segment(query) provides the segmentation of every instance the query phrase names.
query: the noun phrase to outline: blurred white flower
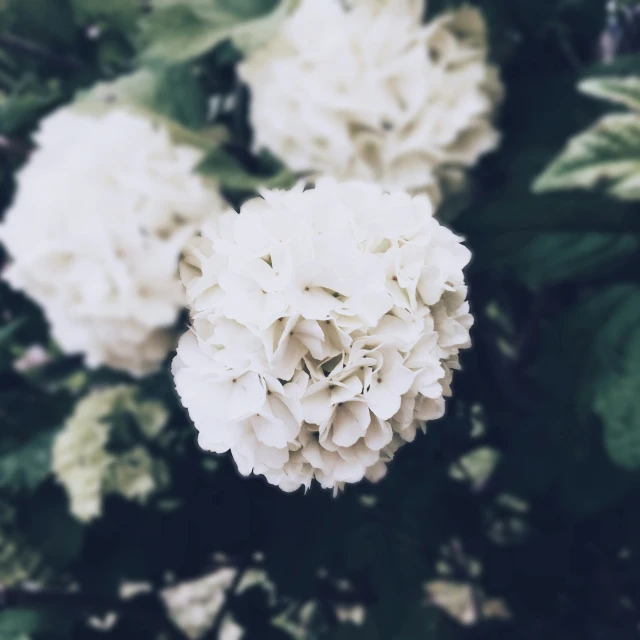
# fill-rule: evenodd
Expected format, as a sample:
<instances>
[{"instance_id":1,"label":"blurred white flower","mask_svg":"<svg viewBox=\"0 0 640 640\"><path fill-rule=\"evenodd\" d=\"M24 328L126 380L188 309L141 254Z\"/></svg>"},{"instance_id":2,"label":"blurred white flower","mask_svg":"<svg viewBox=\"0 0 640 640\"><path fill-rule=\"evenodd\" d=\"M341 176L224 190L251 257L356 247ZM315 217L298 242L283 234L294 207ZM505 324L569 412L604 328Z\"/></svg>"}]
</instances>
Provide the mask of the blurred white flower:
<instances>
[{"instance_id":1,"label":"blurred white flower","mask_svg":"<svg viewBox=\"0 0 640 640\"><path fill-rule=\"evenodd\" d=\"M242 474L263 474L268 481L290 492L316 478L324 487L339 488L343 483L383 477L386 465L400 445L414 438L420 421L441 418L459 350L469 346L471 321L462 271L471 257L459 238L432 218L432 206L426 196L412 197L403 192L385 193L380 187L361 183L338 184L323 178L312 191L268 192L244 205L239 214L231 210L204 223L202 234L187 246L181 270L191 309L192 327L181 339L173 368L177 390L199 433L199 443L204 449L220 453L230 450Z\"/></svg>"},{"instance_id":2,"label":"blurred white flower","mask_svg":"<svg viewBox=\"0 0 640 640\"><path fill-rule=\"evenodd\" d=\"M119 453L109 451L107 446L112 435L114 417L125 414L134 420L141 440L154 438L165 425L168 416L162 404L156 401L138 401L134 387L122 385L90 393L79 402L54 442L52 468L57 479L65 488L69 496L71 511L79 520L88 521L101 516L103 496L107 494L115 494L144 503L152 494L166 486L169 481L168 470L164 462L153 458L143 445L139 445Z\"/></svg>"},{"instance_id":3,"label":"blurred white flower","mask_svg":"<svg viewBox=\"0 0 640 640\"><path fill-rule=\"evenodd\" d=\"M222 568L198 579L172 586L162 591L161 596L171 618L187 637L193 640L203 637L210 629L226 600L232 595L230 591L234 585L238 569ZM258 585L273 593L274 587L262 570L249 570L244 572L236 588L236 593L240 593L249 587ZM225 614L219 632L219 640L240 640L244 634L243 629L235 622L230 614Z\"/></svg>"},{"instance_id":4,"label":"blurred white flower","mask_svg":"<svg viewBox=\"0 0 640 640\"><path fill-rule=\"evenodd\" d=\"M217 189L191 172L202 155L198 150L173 144L167 132L146 119L119 109L97 118L65 107L44 120L36 137L38 147L18 176L17 193L0 230L0 238L14 260L2 277L41 304L56 340L65 353L84 353L88 367L106 365L140 375L156 370L174 344L171 328L184 304L184 296L176 270L182 246L206 216L220 209L222 203Z\"/></svg>"},{"instance_id":5,"label":"blurred white flower","mask_svg":"<svg viewBox=\"0 0 640 640\"><path fill-rule=\"evenodd\" d=\"M491 619L508 620L512 617L505 600L488 598L480 587L470 583L462 583L449 580L434 580L424 585L428 602L446 613L463 626L474 626L480 619L487 620Z\"/></svg>"},{"instance_id":6,"label":"blurred white flower","mask_svg":"<svg viewBox=\"0 0 640 640\"><path fill-rule=\"evenodd\" d=\"M496 450L490 447L481 447L470 452L463 456L450 467L449 472L449 476L457 480L470 482L475 490L481 490L486 484L493 474L500 460L500 453Z\"/></svg>"},{"instance_id":7,"label":"blurred white flower","mask_svg":"<svg viewBox=\"0 0 640 640\"><path fill-rule=\"evenodd\" d=\"M504 92L496 68L488 62L488 37L481 12L468 6L443 14L426 25L422 24L423 4L420 0L302 0L299 7L268 45L255 51L238 69L251 91L250 119L254 129L256 149L266 149L280 157L292 170L348 180L370 180L390 189L402 189L413 193L428 192L437 204L443 191L456 191L464 184L465 170L474 165L482 155L496 148L500 137L492 122Z\"/></svg>"}]
</instances>

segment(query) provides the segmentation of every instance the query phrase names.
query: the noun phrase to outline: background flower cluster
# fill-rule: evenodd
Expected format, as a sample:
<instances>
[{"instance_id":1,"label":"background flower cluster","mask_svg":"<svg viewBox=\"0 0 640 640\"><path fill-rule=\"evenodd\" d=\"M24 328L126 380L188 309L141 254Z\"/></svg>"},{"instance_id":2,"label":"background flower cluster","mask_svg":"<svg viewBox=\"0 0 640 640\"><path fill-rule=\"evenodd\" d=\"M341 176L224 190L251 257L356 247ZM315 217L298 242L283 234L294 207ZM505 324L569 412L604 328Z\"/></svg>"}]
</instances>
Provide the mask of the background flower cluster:
<instances>
[{"instance_id":1,"label":"background flower cluster","mask_svg":"<svg viewBox=\"0 0 640 640\"><path fill-rule=\"evenodd\" d=\"M640 463L638 222L640 135L640 9L636 0L470 0L11 0L0 1L0 639L189 638L263 640L382 640L634 638L640 619L637 500ZM364 180L378 186L340 186L331 180Z\"/></svg>"}]
</instances>

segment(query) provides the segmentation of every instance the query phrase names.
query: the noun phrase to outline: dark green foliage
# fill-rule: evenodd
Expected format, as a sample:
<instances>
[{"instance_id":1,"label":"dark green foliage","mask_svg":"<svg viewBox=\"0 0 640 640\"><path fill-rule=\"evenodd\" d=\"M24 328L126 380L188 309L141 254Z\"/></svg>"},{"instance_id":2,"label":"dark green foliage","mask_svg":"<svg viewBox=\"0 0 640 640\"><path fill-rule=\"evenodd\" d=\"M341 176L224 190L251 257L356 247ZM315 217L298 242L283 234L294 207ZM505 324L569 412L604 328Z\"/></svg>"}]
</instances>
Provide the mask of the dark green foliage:
<instances>
[{"instance_id":1,"label":"dark green foliage","mask_svg":"<svg viewBox=\"0 0 640 640\"><path fill-rule=\"evenodd\" d=\"M45 583L40 593L0 584L0 640L185 639L169 618L157 595L169 575L178 582L195 579L223 566L264 570L276 591L255 586L232 593L223 611L244 628L246 640L507 640L632 640L640 622L640 267L640 201L618 201L600 190L535 193L532 185L569 139L615 107L580 94L575 85L586 78L640 73L640 57L631 55L604 67L597 59L598 40L606 20L603 0L474 0L489 18L495 59L502 65L508 96L501 115L502 147L475 171L476 198L453 222L476 256L468 275L475 322L473 349L465 355L446 417L400 452L381 484L352 486L336 498L318 488L288 495L256 478L240 478L229 458L204 454L174 393L169 370L137 383L142 398L162 401L171 417L154 453L170 466L171 487L147 506L108 496L102 517L85 526L70 516L67 497L50 473L51 442L78 400L91 387L131 381L114 371L85 371L80 360L57 355L40 310L21 295L0 284L0 503L12 505L11 540L0 531L0 552L19 539L25 550L37 549ZM216 180L235 204L264 186L287 188L299 178L275 159L252 153L246 96L233 68L245 51L268 36L290 4L279 0L0 0L0 205L11 201L15 173L27 158L40 117L79 94L87 109L102 109L115 102L162 120L179 140L198 143L207 153L198 170ZM468 603L478 623L467 628L427 602L426 583L441 579L473 586ZM481 482L460 470L460 458L481 447L500 453L496 471ZM18 371L14 364L32 344L48 348L52 361L28 371ZM122 582L148 582L152 592L123 602L119 593ZM130 445L130 424L121 419L108 446L117 451ZM121 615L105 633L88 627L85 620L115 610ZM367 612L363 625L340 621L340 611L362 604ZM299 621L307 603L314 607L303 636L281 620ZM430 1L430 16L461 3L455 0ZM511 613L509 620L488 614L497 599ZM210 110L210 97L229 107ZM206 640L217 639L218 621Z\"/></svg>"},{"instance_id":2,"label":"dark green foliage","mask_svg":"<svg viewBox=\"0 0 640 640\"><path fill-rule=\"evenodd\" d=\"M15 490L26 489L34 489L44 481L49 474L50 464L50 451L54 433L45 431L30 439L23 446L12 446L5 455L0 457L0 487L7 489L11 488Z\"/></svg>"},{"instance_id":3,"label":"dark green foliage","mask_svg":"<svg viewBox=\"0 0 640 640\"><path fill-rule=\"evenodd\" d=\"M145 48L142 53L143 61L165 64L184 62L202 55L224 41L230 39L243 48L249 48L266 39L273 29L273 17L284 16L292 4L289 0L214 0L204 3L197 0L156 0L152 4L152 10L143 23Z\"/></svg>"},{"instance_id":4,"label":"dark green foliage","mask_svg":"<svg viewBox=\"0 0 640 640\"><path fill-rule=\"evenodd\" d=\"M73 625L73 621L65 619L64 615L55 610L51 611L46 608L39 607L38 609L13 609L0 613L0 639L5 640L20 640L34 635L47 634L42 637L53 638L66 638Z\"/></svg>"},{"instance_id":5,"label":"dark green foliage","mask_svg":"<svg viewBox=\"0 0 640 640\"><path fill-rule=\"evenodd\" d=\"M252 173L249 168L245 168L238 159L234 158L230 152L222 148L218 148L211 151L204 159L198 168L201 173L215 177L223 188L232 191L238 191L244 193L251 192L261 187L273 189L287 189L294 185L297 179L295 174L274 162L270 157L250 158Z\"/></svg>"}]
</instances>

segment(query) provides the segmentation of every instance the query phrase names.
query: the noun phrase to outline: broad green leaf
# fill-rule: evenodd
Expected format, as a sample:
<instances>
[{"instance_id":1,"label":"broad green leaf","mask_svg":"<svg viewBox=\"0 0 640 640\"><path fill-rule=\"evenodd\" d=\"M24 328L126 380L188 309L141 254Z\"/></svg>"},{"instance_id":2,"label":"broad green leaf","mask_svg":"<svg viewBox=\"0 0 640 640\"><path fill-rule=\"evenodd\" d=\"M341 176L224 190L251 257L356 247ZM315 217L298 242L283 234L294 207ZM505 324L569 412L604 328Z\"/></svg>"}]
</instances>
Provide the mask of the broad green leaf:
<instances>
[{"instance_id":1,"label":"broad green leaf","mask_svg":"<svg viewBox=\"0 0 640 640\"><path fill-rule=\"evenodd\" d=\"M34 634L46 634L45 637L54 639L67 637L80 612L74 612L71 616L69 611L57 610L45 605L34 609L22 608L8 609L0 612L0 640L18 640L23 637L34 638Z\"/></svg>"},{"instance_id":2,"label":"broad green leaf","mask_svg":"<svg viewBox=\"0 0 640 640\"><path fill-rule=\"evenodd\" d=\"M240 25L234 31L231 37L233 44L242 52L247 54L264 45L276 34L283 20L294 10L299 0L281 0L275 9L263 17Z\"/></svg>"},{"instance_id":3,"label":"broad green leaf","mask_svg":"<svg viewBox=\"0 0 640 640\"><path fill-rule=\"evenodd\" d=\"M640 397L640 368L637 361L640 356L640 350L636 345L631 351L635 360L630 360L625 363L626 370L613 374L603 382L594 399L594 409L599 415L605 425L604 436L605 445L610 456L615 463L627 469L634 470L640 469L640 405L638 401Z\"/></svg>"},{"instance_id":4,"label":"broad green leaf","mask_svg":"<svg viewBox=\"0 0 640 640\"><path fill-rule=\"evenodd\" d=\"M78 105L90 107L96 106L106 110L114 106L131 107L141 109L173 119L185 125L201 124L202 116L192 114L196 107L191 106L185 118L185 103L192 103L202 99L199 88L187 70L176 68L172 70L153 71L144 69L122 77L112 82L99 83L87 93L81 96ZM175 81L177 84L172 87L174 91L173 96L168 89L168 85ZM193 122L199 120L198 124Z\"/></svg>"},{"instance_id":5,"label":"broad green leaf","mask_svg":"<svg viewBox=\"0 0 640 640\"><path fill-rule=\"evenodd\" d=\"M173 67L157 70L142 69L113 82L97 84L91 91L82 95L76 103L77 108L94 113L103 113L116 106L134 110L155 120L168 128L176 142L193 145L206 150L212 149L224 139L225 135L222 129L200 129L206 118L206 96L203 92L201 85L188 69L179 67Z\"/></svg>"},{"instance_id":6,"label":"broad green leaf","mask_svg":"<svg viewBox=\"0 0 640 640\"><path fill-rule=\"evenodd\" d=\"M616 268L634 258L640 249L640 238L637 234L601 233L597 232L587 233L543 233L522 237L521 243L518 238L513 238L507 245L508 253L502 258L494 253L495 266L500 266L518 278L522 282L532 288L569 282L583 282L608 275Z\"/></svg>"},{"instance_id":7,"label":"broad green leaf","mask_svg":"<svg viewBox=\"0 0 640 640\"><path fill-rule=\"evenodd\" d=\"M238 18L249 19L268 13L274 9L280 0L154 0L153 6L155 11L164 10L179 7L188 8L203 20L213 22L226 18L230 23Z\"/></svg>"},{"instance_id":8,"label":"broad green leaf","mask_svg":"<svg viewBox=\"0 0 640 640\"><path fill-rule=\"evenodd\" d=\"M282 166L274 175L266 176L255 175L249 172L235 159L220 147L207 154L198 168L198 172L216 179L221 186L231 190L242 191L253 191L260 188L275 189L287 189L293 186L297 178L295 174Z\"/></svg>"},{"instance_id":9,"label":"broad green leaf","mask_svg":"<svg viewBox=\"0 0 640 640\"><path fill-rule=\"evenodd\" d=\"M23 324L25 320L24 318L17 318L4 326L0 328L0 348L5 347L6 343L8 343L15 333Z\"/></svg>"},{"instance_id":10,"label":"broad green leaf","mask_svg":"<svg viewBox=\"0 0 640 640\"><path fill-rule=\"evenodd\" d=\"M534 190L539 193L560 189L570 189L575 188L604 190L612 196L624 200L640 200L640 114L613 114L603 118L585 132L574 137L559 156L538 179L534 185Z\"/></svg>"},{"instance_id":11,"label":"broad green leaf","mask_svg":"<svg viewBox=\"0 0 640 640\"><path fill-rule=\"evenodd\" d=\"M5 640L13 640L23 634L27 635L48 630L50 622L46 615L39 611L26 609L13 609L0 612L0 639Z\"/></svg>"},{"instance_id":12,"label":"broad green leaf","mask_svg":"<svg viewBox=\"0 0 640 640\"><path fill-rule=\"evenodd\" d=\"M217 29L211 26L187 6L174 6L162 11L157 11L142 25L148 45L142 55L142 59L147 62L180 63L203 54L229 35L230 25L218 25Z\"/></svg>"},{"instance_id":13,"label":"broad green leaf","mask_svg":"<svg viewBox=\"0 0 640 640\"><path fill-rule=\"evenodd\" d=\"M640 67L640 54L623 55L617 57L613 62L601 63L586 69L583 75L584 80L591 80L597 78L618 77L631 74L637 74Z\"/></svg>"},{"instance_id":14,"label":"broad green leaf","mask_svg":"<svg viewBox=\"0 0 640 640\"><path fill-rule=\"evenodd\" d=\"M48 477L50 470L50 460L51 450L54 434L49 432L37 435L25 443L11 450L0 453L0 488L12 491L29 490L35 489Z\"/></svg>"},{"instance_id":15,"label":"broad green leaf","mask_svg":"<svg viewBox=\"0 0 640 640\"><path fill-rule=\"evenodd\" d=\"M585 389L583 400L588 401L592 396L591 405L603 422L605 447L615 463L627 469L633 470L640 469L640 288L620 287L625 293L624 299L620 301L606 323L601 325L595 345L595 379L592 386Z\"/></svg>"},{"instance_id":16,"label":"broad green leaf","mask_svg":"<svg viewBox=\"0 0 640 640\"><path fill-rule=\"evenodd\" d=\"M61 91L57 82L53 81L44 83L30 75L24 75L6 96L0 97L0 131L9 134L13 134L31 126L37 118L54 105L61 97Z\"/></svg>"},{"instance_id":17,"label":"broad green leaf","mask_svg":"<svg viewBox=\"0 0 640 640\"><path fill-rule=\"evenodd\" d=\"M597 78L585 80L579 84L579 88L582 93L623 105L635 111L640 111L640 76L630 76L625 78L613 77Z\"/></svg>"},{"instance_id":18,"label":"broad green leaf","mask_svg":"<svg viewBox=\"0 0 640 640\"><path fill-rule=\"evenodd\" d=\"M633 470L640 469L640 339L640 287L632 285L618 285L593 293L561 320L547 341L547 353L557 359L557 365L553 366L551 361L540 359L538 365L542 381L549 387L557 403L554 407L555 418L565 431L571 424L575 424L575 429L568 441L570 449L577 452L573 478L570 482L572 494L585 496L584 488L588 486L592 501L606 493L608 485L617 492L625 488L624 476L613 474L611 461L624 469ZM603 439L610 462L603 458L602 445ZM555 369L565 369L560 377L553 373Z\"/></svg>"},{"instance_id":19,"label":"broad green leaf","mask_svg":"<svg viewBox=\"0 0 640 640\"><path fill-rule=\"evenodd\" d=\"M91 21L103 21L112 24L121 29L129 29L133 28L141 13L142 3L137 0L70 0L76 15L76 21L81 24Z\"/></svg>"},{"instance_id":20,"label":"broad green leaf","mask_svg":"<svg viewBox=\"0 0 640 640\"><path fill-rule=\"evenodd\" d=\"M610 369L606 363L618 360L619 346L623 346L626 323L620 325L620 311L638 288L631 286L616 286L595 291L553 321L540 335L537 358L534 367L534 386L539 403L513 434L512 443L504 458L505 464L502 471L512 490L523 496L556 493L563 508L574 514L595 514L615 504L639 483L640 477L615 464L603 446L603 424L593 409L594 399ZM618 316L616 329L609 323Z\"/></svg>"},{"instance_id":21,"label":"broad green leaf","mask_svg":"<svg viewBox=\"0 0 640 640\"><path fill-rule=\"evenodd\" d=\"M11 32L19 36L34 40L41 45L70 45L75 37L75 26L72 8L69 0L6 0L6 8L4 9L9 17Z\"/></svg>"},{"instance_id":22,"label":"broad green leaf","mask_svg":"<svg viewBox=\"0 0 640 640\"><path fill-rule=\"evenodd\" d=\"M142 55L143 61L174 64L184 62L203 55L225 40L231 39L241 50L248 51L268 41L283 20L295 5L295 0L282 0L268 2L248 0L234 4L228 0L212 0L208 2L201 0L164 0L155 9L143 25L147 46Z\"/></svg>"},{"instance_id":23,"label":"broad green leaf","mask_svg":"<svg viewBox=\"0 0 640 640\"><path fill-rule=\"evenodd\" d=\"M504 143L499 151L485 162L483 187L471 206L455 219L455 228L466 237L475 254L473 269L497 272L510 271L529 284L584 278L585 274L597 272L599 261L606 268L617 261L615 235L640 232L640 220L636 203L612 199L605 194L580 191L555 192L542 195L532 193L531 185L566 142L568 132L585 128L603 113L604 103L586 98L574 89L576 78L572 72L532 77L513 78L509 89L504 116ZM577 243L584 251L599 244L597 261L589 262L588 255L579 256ZM576 255L567 254L567 263L562 262L562 252L576 242ZM628 238L619 245L625 256L630 243ZM546 260L555 263L558 269L546 269ZM601 242L595 238L598 233L607 234ZM591 238L581 239L584 234L594 234Z\"/></svg>"},{"instance_id":24,"label":"broad green leaf","mask_svg":"<svg viewBox=\"0 0 640 640\"><path fill-rule=\"evenodd\" d=\"M19 327L13 327L7 331L11 334L9 342L5 342L3 346L11 352L18 346L26 348L34 344L46 344L48 337L48 327L37 305L23 294L11 289L7 283L0 281L0 312L3 318L0 322L0 326L4 329L9 328L16 319L20 319L22 323ZM0 386L0 395L2 388Z\"/></svg>"}]
</instances>

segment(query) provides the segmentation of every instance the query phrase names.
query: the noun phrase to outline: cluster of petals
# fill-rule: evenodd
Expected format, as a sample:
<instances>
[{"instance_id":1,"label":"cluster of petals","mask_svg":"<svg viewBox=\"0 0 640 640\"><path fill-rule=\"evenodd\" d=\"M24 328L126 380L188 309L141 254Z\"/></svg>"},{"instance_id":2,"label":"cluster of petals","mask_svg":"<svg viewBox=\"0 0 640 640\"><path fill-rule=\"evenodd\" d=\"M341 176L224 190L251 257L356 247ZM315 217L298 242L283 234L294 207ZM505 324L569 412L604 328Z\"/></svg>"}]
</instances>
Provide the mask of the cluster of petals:
<instances>
[{"instance_id":1,"label":"cluster of petals","mask_svg":"<svg viewBox=\"0 0 640 640\"><path fill-rule=\"evenodd\" d=\"M184 294L178 275L179 256L185 242L212 211L219 211L223 205L217 189L192 172L202 156L201 150L174 144L167 131L144 117L119 108L100 116L64 107L45 119L35 137L37 147L17 177L17 192L0 231L0 239L13 260L2 277L40 304L49 322L54 339L66 354L83 354L89 367L106 365L138 376L156 370L174 345L172 328L184 303Z\"/></svg>"},{"instance_id":2,"label":"cluster of petals","mask_svg":"<svg viewBox=\"0 0 640 640\"><path fill-rule=\"evenodd\" d=\"M504 94L496 66L490 65L487 30L482 14L470 5L445 13L423 25L424 6L422 0L301 0L298 8L268 45L258 50L239 66L239 74L251 89L251 119L257 149L267 149L282 159L293 170L345 180L373 181L389 189L402 189L414 193L428 192L436 203L447 193L459 191L464 184L467 170L500 142L494 123L497 108Z\"/></svg>"},{"instance_id":3,"label":"cluster of petals","mask_svg":"<svg viewBox=\"0 0 640 640\"><path fill-rule=\"evenodd\" d=\"M65 489L69 497L71 513L80 520L88 522L102 515L103 497L108 494L117 494L127 499L144 503L153 493L165 487L169 483L168 470L164 461L153 458L145 446L144 440L150 440L158 436L164 427L168 416L162 404L156 401L139 401L136 396L136 390L133 386L120 385L91 392L80 401L56 438L52 452L52 469L57 480ZM114 417L125 413L133 420L142 437L141 443L118 453L108 451Z\"/></svg>"},{"instance_id":4,"label":"cluster of petals","mask_svg":"<svg viewBox=\"0 0 640 640\"><path fill-rule=\"evenodd\" d=\"M340 184L323 178L310 190L264 191L262 197L246 202L238 213L232 210L209 219L187 249L180 269L191 311L192 325L180 341L173 369L177 390L199 433L199 443L204 449L220 453L230 450L242 474L263 474L269 482L289 491L308 486L314 478L327 488L384 476L386 465L400 445L413 439L421 422L441 418L460 349L469 347L471 322L463 273L471 255L459 239L435 219L429 198L400 192L386 192L379 186L357 182Z\"/></svg>"}]
</instances>

